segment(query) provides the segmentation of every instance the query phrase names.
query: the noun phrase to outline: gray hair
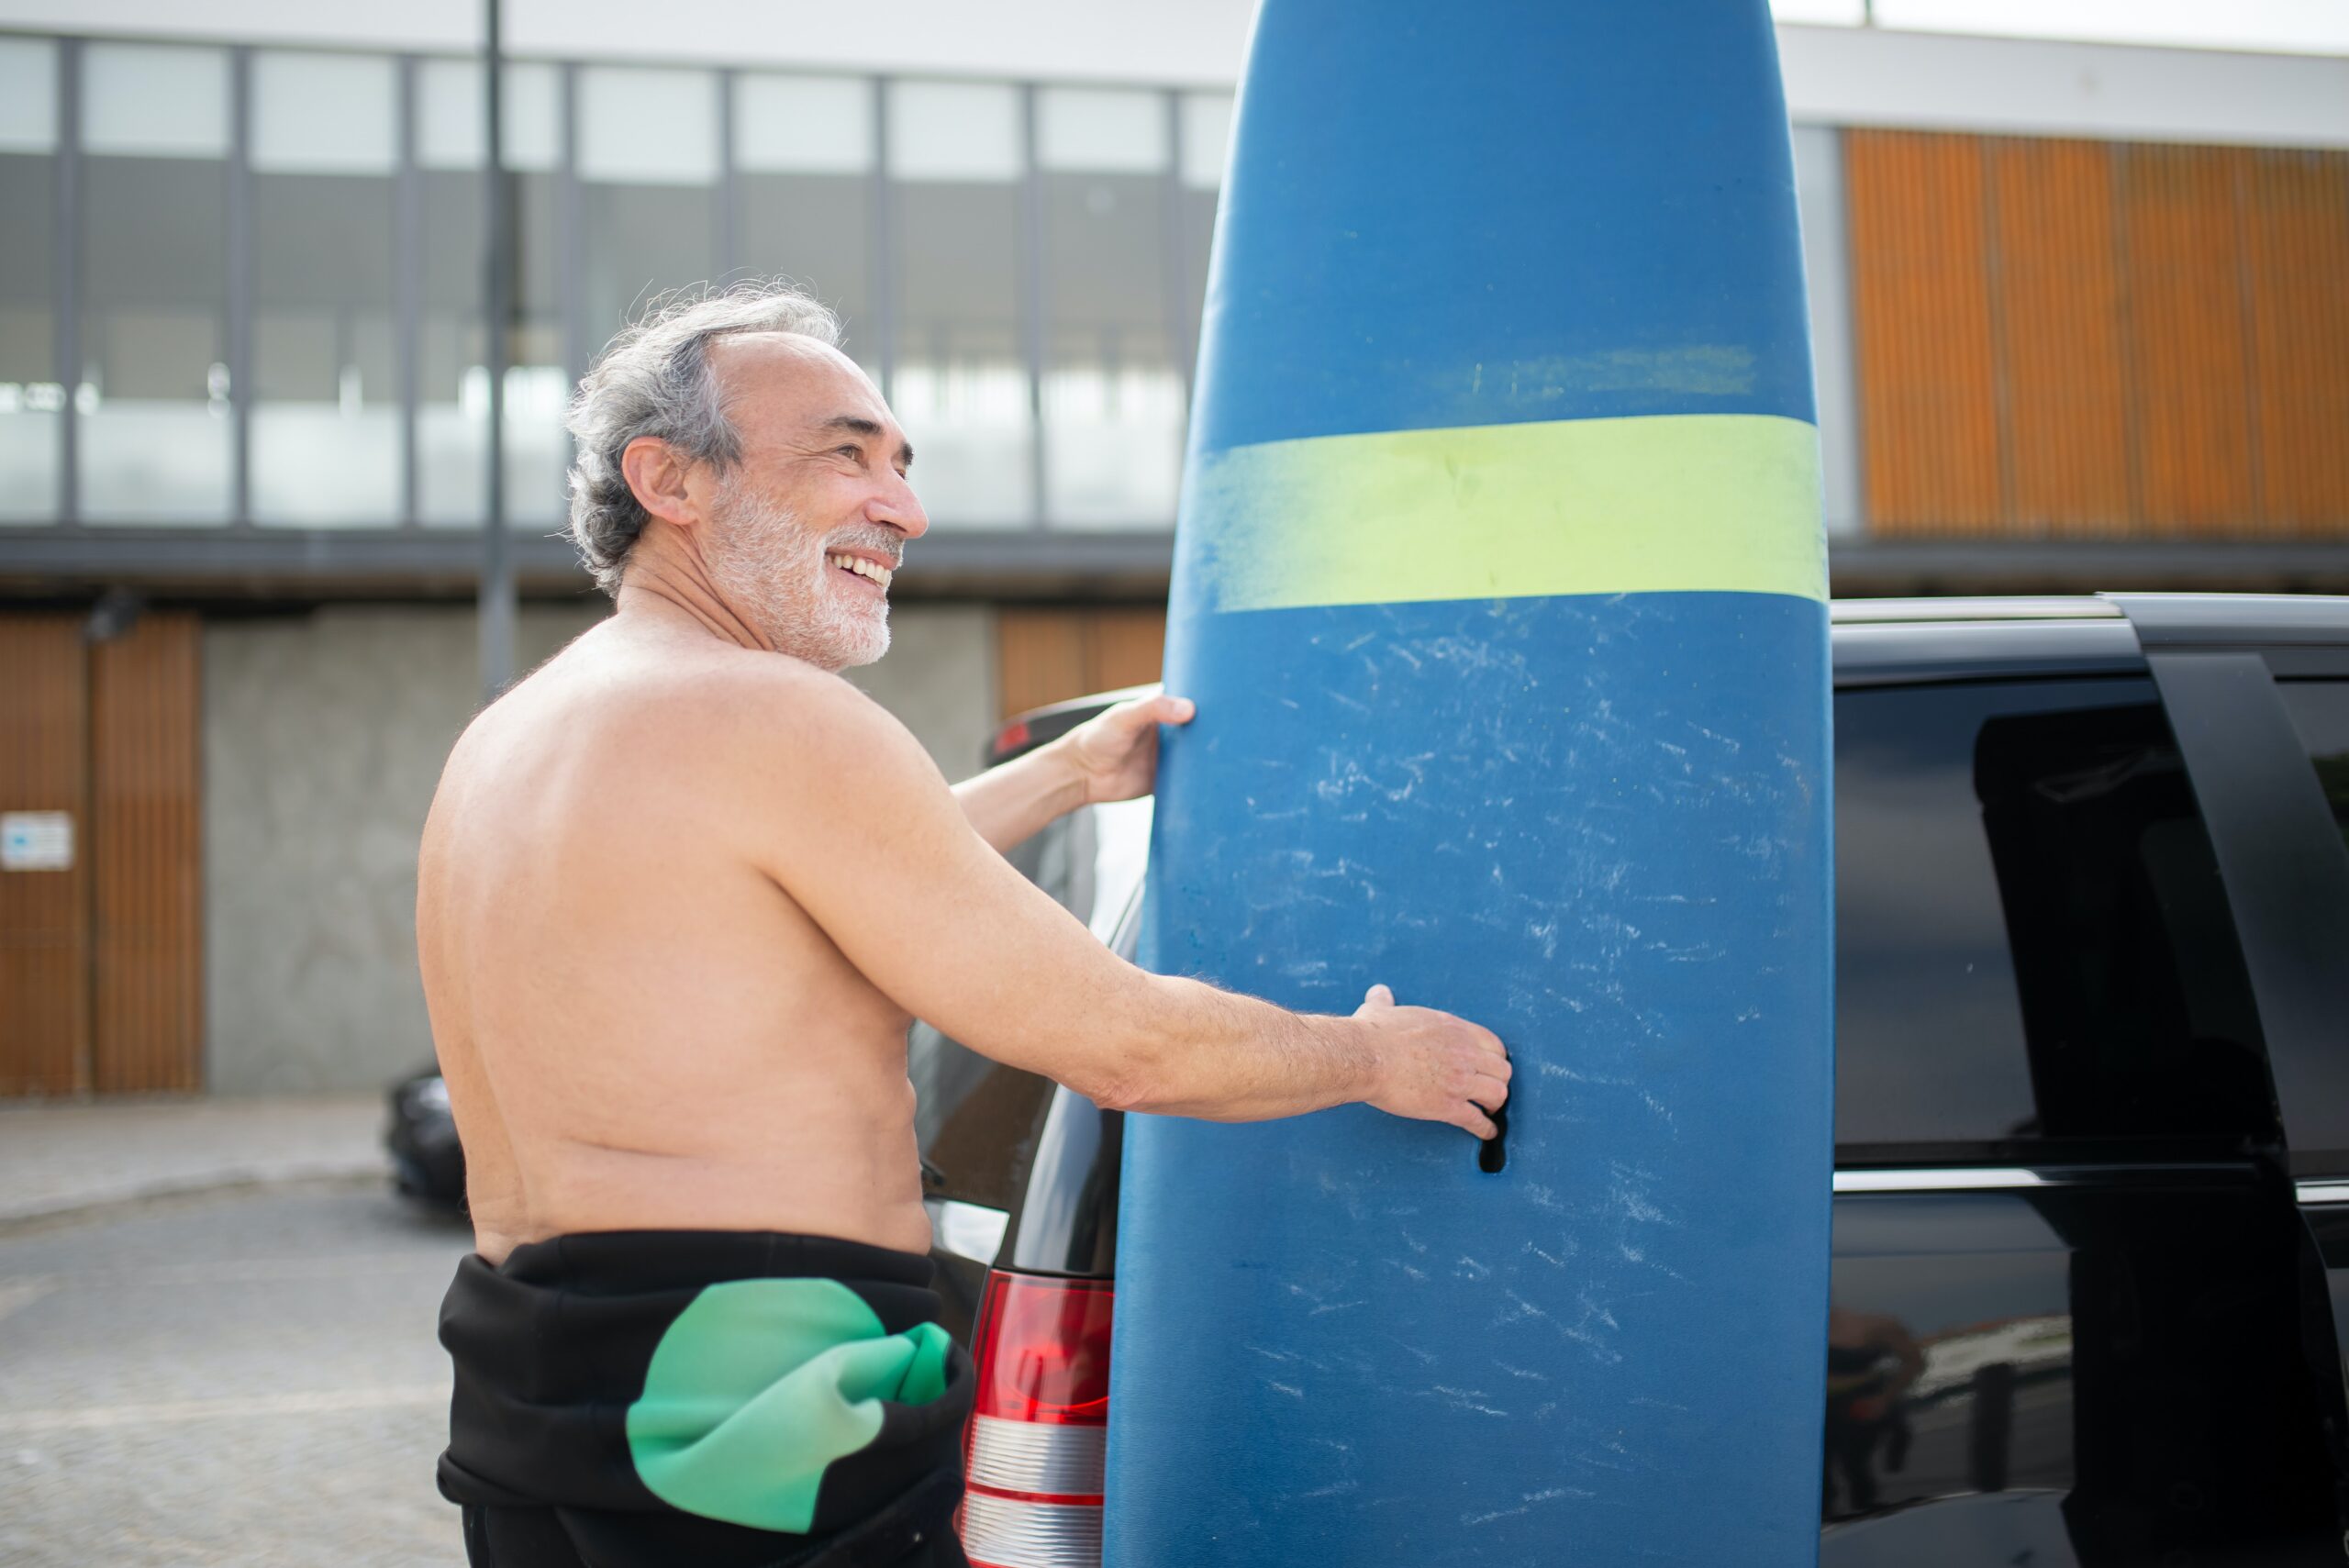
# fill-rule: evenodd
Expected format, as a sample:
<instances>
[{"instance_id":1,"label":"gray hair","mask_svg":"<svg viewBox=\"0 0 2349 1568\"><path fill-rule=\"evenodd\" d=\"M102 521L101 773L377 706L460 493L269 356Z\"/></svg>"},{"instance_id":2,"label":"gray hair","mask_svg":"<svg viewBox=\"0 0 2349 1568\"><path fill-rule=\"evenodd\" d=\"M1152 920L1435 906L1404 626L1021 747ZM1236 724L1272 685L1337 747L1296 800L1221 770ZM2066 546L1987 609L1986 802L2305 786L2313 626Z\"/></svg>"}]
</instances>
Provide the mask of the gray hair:
<instances>
[{"instance_id":1,"label":"gray hair","mask_svg":"<svg viewBox=\"0 0 2349 1568\"><path fill-rule=\"evenodd\" d=\"M577 452L569 474L570 532L597 586L616 598L628 557L650 518L620 470L622 452L640 437L659 438L689 461L708 462L722 473L740 460L740 436L725 412L722 390L707 352L713 339L745 333L789 332L839 348L842 330L837 314L785 278L678 290L658 296L607 344L576 390L565 416Z\"/></svg>"}]
</instances>

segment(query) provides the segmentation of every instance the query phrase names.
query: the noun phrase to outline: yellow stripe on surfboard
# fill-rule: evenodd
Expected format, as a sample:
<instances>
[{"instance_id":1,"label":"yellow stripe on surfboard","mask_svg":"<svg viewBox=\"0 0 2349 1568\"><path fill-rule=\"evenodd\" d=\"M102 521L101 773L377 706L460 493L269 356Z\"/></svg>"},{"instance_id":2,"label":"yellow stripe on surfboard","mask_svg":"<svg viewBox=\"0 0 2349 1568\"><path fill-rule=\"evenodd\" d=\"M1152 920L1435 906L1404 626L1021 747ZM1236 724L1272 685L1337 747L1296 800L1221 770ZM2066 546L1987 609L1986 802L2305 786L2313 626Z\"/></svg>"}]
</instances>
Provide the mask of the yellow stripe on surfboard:
<instances>
[{"instance_id":1,"label":"yellow stripe on surfboard","mask_svg":"<svg viewBox=\"0 0 2349 1568\"><path fill-rule=\"evenodd\" d=\"M1308 438L1234 448L1206 457L1191 478L1184 524L1208 547L1194 556L1207 604L1227 610L1522 596L1679 591L1751 592L1827 598L1817 432L1809 422L1765 415L1671 415L1402 430Z\"/></svg>"}]
</instances>

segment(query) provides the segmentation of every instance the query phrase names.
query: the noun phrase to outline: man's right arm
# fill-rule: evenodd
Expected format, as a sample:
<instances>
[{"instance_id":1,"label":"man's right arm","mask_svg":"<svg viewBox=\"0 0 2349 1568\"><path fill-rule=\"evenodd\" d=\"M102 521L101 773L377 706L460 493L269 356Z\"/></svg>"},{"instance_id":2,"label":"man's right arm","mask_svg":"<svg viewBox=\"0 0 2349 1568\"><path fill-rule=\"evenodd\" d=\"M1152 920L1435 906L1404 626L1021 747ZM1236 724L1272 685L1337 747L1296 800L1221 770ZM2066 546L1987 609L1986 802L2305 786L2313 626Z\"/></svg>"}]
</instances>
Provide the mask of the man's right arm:
<instances>
[{"instance_id":1,"label":"man's right arm","mask_svg":"<svg viewBox=\"0 0 2349 1568\"><path fill-rule=\"evenodd\" d=\"M1483 1138L1493 1135L1487 1112L1506 1099L1509 1068L1500 1042L1486 1029L1432 1009L1399 1006L1378 986L1353 1017L1302 1015L1189 980L1149 974L1108 952L1074 917L1019 875L973 830L932 762L900 724L846 684L790 673L751 700L774 710L774 726L741 726L746 795L765 805L753 827L751 858L823 928L851 963L900 1006L982 1053L1062 1082L1107 1106L1228 1120L1272 1119L1360 1100L1400 1116L1450 1122Z\"/></svg>"}]
</instances>

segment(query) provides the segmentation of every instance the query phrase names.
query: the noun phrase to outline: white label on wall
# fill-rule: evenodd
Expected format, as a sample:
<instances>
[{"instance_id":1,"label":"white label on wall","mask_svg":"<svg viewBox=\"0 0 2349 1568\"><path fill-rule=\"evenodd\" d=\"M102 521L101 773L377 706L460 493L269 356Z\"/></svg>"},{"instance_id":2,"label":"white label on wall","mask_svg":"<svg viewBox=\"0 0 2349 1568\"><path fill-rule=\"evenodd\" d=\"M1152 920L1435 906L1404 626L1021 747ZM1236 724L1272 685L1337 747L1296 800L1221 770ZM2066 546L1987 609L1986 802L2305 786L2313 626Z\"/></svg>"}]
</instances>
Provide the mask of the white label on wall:
<instances>
[{"instance_id":1,"label":"white label on wall","mask_svg":"<svg viewBox=\"0 0 2349 1568\"><path fill-rule=\"evenodd\" d=\"M69 871L73 863L73 837L72 814L63 811L0 812L0 871Z\"/></svg>"}]
</instances>

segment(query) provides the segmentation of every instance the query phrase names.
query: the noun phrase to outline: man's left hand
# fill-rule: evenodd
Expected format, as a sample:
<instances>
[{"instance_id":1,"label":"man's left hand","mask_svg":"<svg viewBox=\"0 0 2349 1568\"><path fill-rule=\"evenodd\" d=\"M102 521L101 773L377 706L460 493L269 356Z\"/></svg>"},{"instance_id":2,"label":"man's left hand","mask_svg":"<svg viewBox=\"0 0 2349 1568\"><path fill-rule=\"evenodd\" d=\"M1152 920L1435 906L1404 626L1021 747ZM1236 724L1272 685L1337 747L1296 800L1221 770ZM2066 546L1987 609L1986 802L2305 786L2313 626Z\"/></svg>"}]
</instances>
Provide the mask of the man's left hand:
<instances>
[{"instance_id":1,"label":"man's left hand","mask_svg":"<svg viewBox=\"0 0 2349 1568\"><path fill-rule=\"evenodd\" d=\"M1187 724L1197 711L1190 699L1162 695L1119 704L1069 732L1057 743L1083 785L1083 804L1088 805L1132 799L1152 793L1159 751L1158 726Z\"/></svg>"}]
</instances>

